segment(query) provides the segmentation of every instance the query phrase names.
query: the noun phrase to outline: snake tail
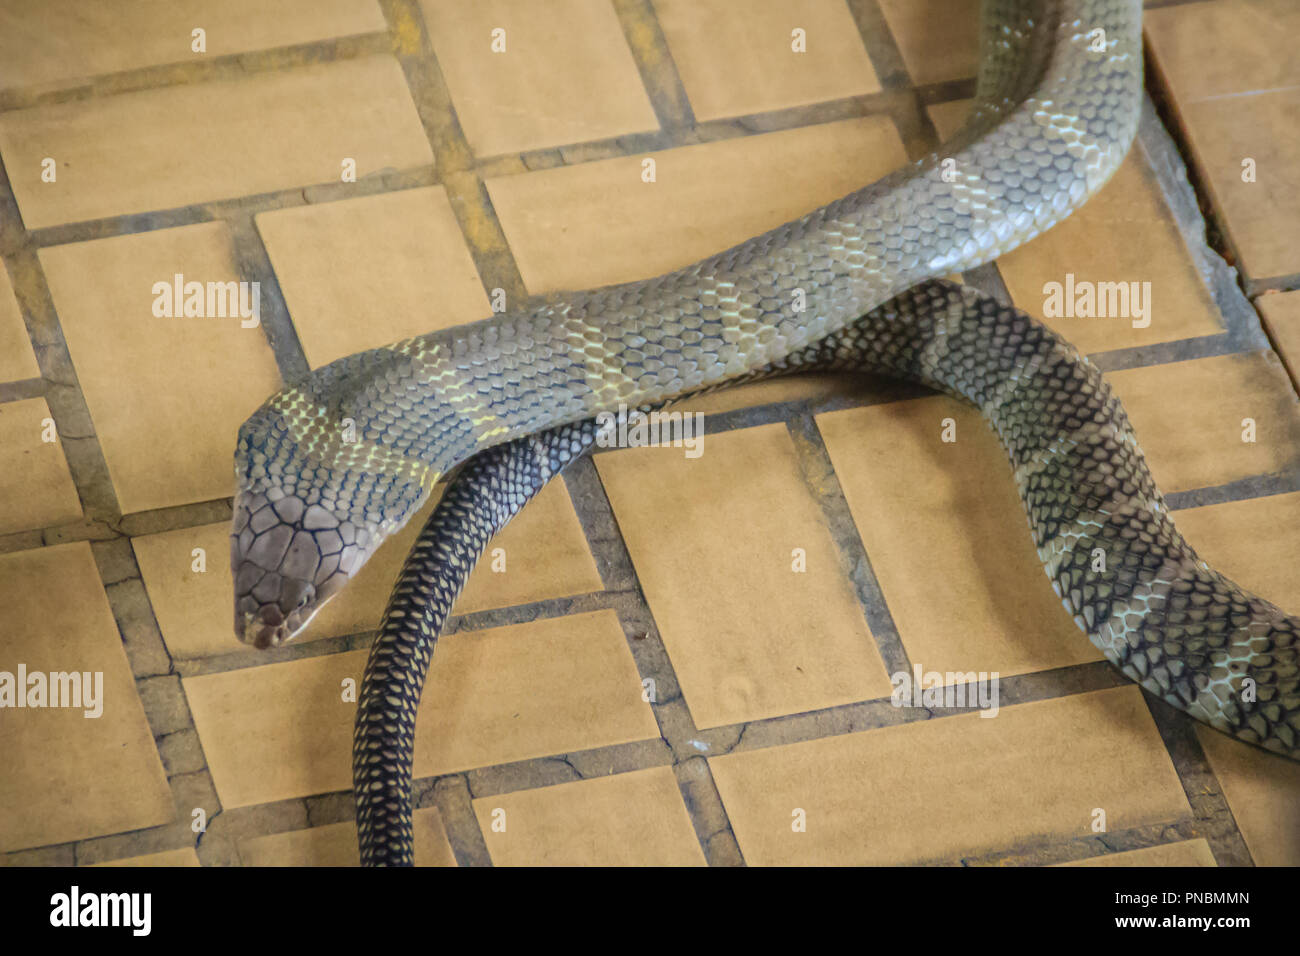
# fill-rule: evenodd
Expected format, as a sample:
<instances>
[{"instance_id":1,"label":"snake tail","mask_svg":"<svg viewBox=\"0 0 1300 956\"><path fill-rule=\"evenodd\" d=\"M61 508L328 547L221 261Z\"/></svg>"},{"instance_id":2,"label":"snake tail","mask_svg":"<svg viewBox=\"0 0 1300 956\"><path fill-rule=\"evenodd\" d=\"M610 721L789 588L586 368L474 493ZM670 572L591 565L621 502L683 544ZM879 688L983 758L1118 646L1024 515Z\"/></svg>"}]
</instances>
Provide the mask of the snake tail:
<instances>
[{"instance_id":1,"label":"snake tail","mask_svg":"<svg viewBox=\"0 0 1300 956\"><path fill-rule=\"evenodd\" d=\"M354 725L353 760L354 793L362 864L366 866L414 866L414 841L411 795L416 714L435 645L453 604L489 541L546 483L591 446L597 431L590 419L492 447L469 460L449 484L426 523L397 580L367 662Z\"/></svg>"}]
</instances>

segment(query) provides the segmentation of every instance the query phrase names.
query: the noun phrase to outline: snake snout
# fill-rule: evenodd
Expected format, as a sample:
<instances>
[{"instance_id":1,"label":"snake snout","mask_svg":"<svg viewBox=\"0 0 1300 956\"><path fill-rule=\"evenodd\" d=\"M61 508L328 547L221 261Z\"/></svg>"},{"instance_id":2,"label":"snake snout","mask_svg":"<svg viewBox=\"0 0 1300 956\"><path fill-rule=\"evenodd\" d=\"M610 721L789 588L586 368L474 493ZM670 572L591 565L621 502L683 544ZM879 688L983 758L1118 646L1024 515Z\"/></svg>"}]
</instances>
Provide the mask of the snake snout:
<instances>
[{"instance_id":1,"label":"snake snout","mask_svg":"<svg viewBox=\"0 0 1300 956\"><path fill-rule=\"evenodd\" d=\"M237 601L235 627L237 635L243 641L261 649L278 646L290 640L298 634L317 610L316 590L311 583L280 578L281 597L273 602L259 603L253 595L245 595Z\"/></svg>"},{"instance_id":2,"label":"snake snout","mask_svg":"<svg viewBox=\"0 0 1300 956\"><path fill-rule=\"evenodd\" d=\"M275 605L263 606L256 614L247 616L243 630L246 641L259 649L265 649L282 644L288 639L289 635L284 617Z\"/></svg>"}]
</instances>

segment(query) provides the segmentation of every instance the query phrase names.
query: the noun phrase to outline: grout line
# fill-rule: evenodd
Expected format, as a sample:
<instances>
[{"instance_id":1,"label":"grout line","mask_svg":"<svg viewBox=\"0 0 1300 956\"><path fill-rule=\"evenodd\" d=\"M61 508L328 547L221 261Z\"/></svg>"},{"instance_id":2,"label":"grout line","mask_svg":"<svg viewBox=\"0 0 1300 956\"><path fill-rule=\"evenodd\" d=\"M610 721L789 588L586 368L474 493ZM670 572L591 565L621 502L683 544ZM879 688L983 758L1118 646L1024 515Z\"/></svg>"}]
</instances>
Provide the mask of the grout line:
<instances>
[{"instance_id":1,"label":"grout line","mask_svg":"<svg viewBox=\"0 0 1300 956\"><path fill-rule=\"evenodd\" d=\"M1247 278L1245 283L1247 295L1253 300L1262 294L1273 292L1286 292L1300 289L1300 271L1287 274L1262 278Z\"/></svg>"},{"instance_id":2,"label":"grout line","mask_svg":"<svg viewBox=\"0 0 1300 956\"><path fill-rule=\"evenodd\" d=\"M664 744L669 749L682 798L707 860L734 863L740 859L739 847L721 799L707 767L686 769L682 765L700 756L700 737L716 738L716 734L703 735L697 729L680 686L680 680L636 575L632 559L618 527L617 519L590 455L585 455L567 469L565 483L604 582L630 588L628 599L615 609L642 682L652 681L653 693L649 702Z\"/></svg>"},{"instance_id":3,"label":"grout line","mask_svg":"<svg viewBox=\"0 0 1300 956\"><path fill-rule=\"evenodd\" d=\"M202 677L260 667L266 665L305 660L328 655L368 649L376 632L370 630L348 635L333 636L261 650L242 645L225 653L219 653L208 656L176 659L174 665L178 674L183 678Z\"/></svg>"},{"instance_id":4,"label":"grout line","mask_svg":"<svg viewBox=\"0 0 1300 956\"><path fill-rule=\"evenodd\" d=\"M434 154L437 177L446 186L448 198L488 297L495 302L494 290L501 289L512 308L528 300L528 292L480 174L474 169L474 158L456 114L456 110L416 0L380 0L384 15L397 39L398 57L411 95Z\"/></svg>"},{"instance_id":5,"label":"grout line","mask_svg":"<svg viewBox=\"0 0 1300 956\"><path fill-rule=\"evenodd\" d=\"M44 380L39 377L14 382L0 383L0 404L4 404L28 400L34 398L45 397L47 390ZM0 269L4 268L3 261L0 259Z\"/></svg>"},{"instance_id":6,"label":"grout line","mask_svg":"<svg viewBox=\"0 0 1300 956\"><path fill-rule=\"evenodd\" d=\"M906 148L910 160L929 154L937 144L937 137L922 106L923 98L920 91L885 90L877 93L866 94L809 105L784 108L702 123L697 129L697 139L704 142L753 135L801 129L806 127L857 119L881 118L891 120ZM951 91L948 83L928 94L938 103Z\"/></svg>"},{"instance_id":7,"label":"grout line","mask_svg":"<svg viewBox=\"0 0 1300 956\"><path fill-rule=\"evenodd\" d=\"M252 217L264 212L374 195L392 193L434 184L433 170L429 167L417 167L412 169L388 170L362 175L355 183L329 182L313 184L138 213L127 213L42 227L30 233L31 243L39 248L210 222Z\"/></svg>"},{"instance_id":8,"label":"grout line","mask_svg":"<svg viewBox=\"0 0 1300 956\"><path fill-rule=\"evenodd\" d=\"M741 867L747 865L707 760L702 756L693 756L674 764L673 770L681 797L703 852L707 866Z\"/></svg>"},{"instance_id":9,"label":"grout line","mask_svg":"<svg viewBox=\"0 0 1300 956\"><path fill-rule=\"evenodd\" d=\"M432 42L417 0L380 0L380 5L391 35L395 37L395 52L404 72L413 103L421 120L434 153L436 169L443 173L468 171L473 167L474 157L461 126L455 106L435 54Z\"/></svg>"},{"instance_id":10,"label":"grout line","mask_svg":"<svg viewBox=\"0 0 1300 956\"><path fill-rule=\"evenodd\" d=\"M1165 497L1170 510L1175 512L1192 508L1238 501L1258 499L1300 491L1300 468L1293 468L1281 474L1256 475L1230 482L1222 485L1169 493Z\"/></svg>"},{"instance_id":11,"label":"grout line","mask_svg":"<svg viewBox=\"0 0 1300 956\"><path fill-rule=\"evenodd\" d=\"M413 783L413 791L416 808L436 806L454 856L459 866L493 866L483 835L472 806L473 799L466 774L460 773L436 777L432 781L418 780Z\"/></svg>"},{"instance_id":12,"label":"grout line","mask_svg":"<svg viewBox=\"0 0 1300 956\"><path fill-rule=\"evenodd\" d=\"M938 393L921 385L887 378L882 376L865 379L853 372L844 372L844 376L853 376L854 390L851 394L836 393L820 397L801 398L740 407L708 413L705 419L705 434L718 434L740 429L785 422L789 418L802 414L815 415L852 408L861 408L934 396ZM595 455L608 454L618 449L595 449Z\"/></svg>"},{"instance_id":13,"label":"grout line","mask_svg":"<svg viewBox=\"0 0 1300 956\"><path fill-rule=\"evenodd\" d=\"M251 215L247 214L226 220L240 280L258 283L261 307L260 318L261 330L273 354L283 383L288 384L305 379L311 371L300 337L292 319L268 251Z\"/></svg>"},{"instance_id":14,"label":"grout line","mask_svg":"<svg viewBox=\"0 0 1300 956\"><path fill-rule=\"evenodd\" d=\"M55 423L58 438L85 516L90 521L113 521L121 513L89 410L85 402L39 257L27 241L4 165L0 159L0 215L7 223L3 267L7 268L44 385L42 393Z\"/></svg>"},{"instance_id":15,"label":"grout line","mask_svg":"<svg viewBox=\"0 0 1300 956\"><path fill-rule=\"evenodd\" d=\"M592 592L546 599L528 603L485 609L454 616L449 621L444 634L467 633L542 620L552 619L610 609L617 610L618 606L629 598L627 591L611 590Z\"/></svg>"},{"instance_id":16,"label":"grout line","mask_svg":"<svg viewBox=\"0 0 1300 956\"><path fill-rule=\"evenodd\" d=\"M179 680L146 590L131 544L126 537L91 543L90 548L138 690L144 681L173 675ZM178 730L164 723L161 730L155 724L147 706L144 711L156 736ZM188 729L194 729L191 721Z\"/></svg>"},{"instance_id":17,"label":"grout line","mask_svg":"<svg viewBox=\"0 0 1300 956\"><path fill-rule=\"evenodd\" d=\"M74 522L0 535L0 554L71 541L103 541L121 537L132 537L164 531L197 527L206 524L229 521L231 517L231 499L220 500L175 506L102 520L84 518Z\"/></svg>"},{"instance_id":18,"label":"grout line","mask_svg":"<svg viewBox=\"0 0 1300 956\"><path fill-rule=\"evenodd\" d=\"M1158 823L1057 841L1033 842L985 853L974 854L956 859L943 859L931 862L940 864L975 867L1017 865L1022 866L1050 866L1064 863L1104 857L1109 855L1188 841L1202 836L1196 820L1189 816L1174 821Z\"/></svg>"},{"instance_id":19,"label":"grout line","mask_svg":"<svg viewBox=\"0 0 1300 956\"><path fill-rule=\"evenodd\" d=\"M736 735L737 743L725 753L738 753L894 727L929 720L942 720L977 711L975 706L945 708L931 711L925 708L895 706L889 697L828 707L820 710L780 716L714 730ZM1003 677L999 678L999 707L1005 707L1060 699L1084 693L1127 686L1132 683L1104 660ZM968 692L968 698L973 697L975 688L963 683Z\"/></svg>"},{"instance_id":20,"label":"grout line","mask_svg":"<svg viewBox=\"0 0 1300 956\"><path fill-rule=\"evenodd\" d=\"M665 35L649 0L613 0L614 9L647 93L663 131L675 136L688 135L698 124Z\"/></svg>"},{"instance_id":21,"label":"grout line","mask_svg":"<svg viewBox=\"0 0 1300 956\"><path fill-rule=\"evenodd\" d=\"M963 273L961 277L963 284L968 285L988 295L1004 306L1014 307L1015 304L995 261L975 268Z\"/></svg>"},{"instance_id":22,"label":"grout line","mask_svg":"<svg viewBox=\"0 0 1300 956\"><path fill-rule=\"evenodd\" d=\"M1143 697L1155 723L1192 810L1197 825L1195 834L1207 838L1217 863L1221 866L1253 865L1253 858L1238 827L1219 780L1212 769L1198 740L1195 722L1185 714L1145 692Z\"/></svg>"},{"instance_id":23,"label":"grout line","mask_svg":"<svg viewBox=\"0 0 1300 956\"><path fill-rule=\"evenodd\" d=\"M640 599L640 585L626 544L622 538L618 523L591 455L585 454L566 468L562 478L596 563L605 591L635 591Z\"/></svg>"},{"instance_id":24,"label":"grout line","mask_svg":"<svg viewBox=\"0 0 1300 956\"><path fill-rule=\"evenodd\" d=\"M847 0L847 5L857 27L865 49L883 89L908 90L915 88L900 50L877 0Z\"/></svg>"},{"instance_id":25,"label":"grout line","mask_svg":"<svg viewBox=\"0 0 1300 956\"><path fill-rule=\"evenodd\" d=\"M650 745L666 744L666 739L650 739L534 758L469 770L474 798L530 790L537 786L521 768L532 766L545 769L551 778L541 786L613 775L666 764L662 758L670 755L675 768L695 759L762 750L927 721L940 721L977 711L975 706L945 708L933 711L916 707L897 707L887 697L694 731L687 736L688 748L670 747L667 754ZM1128 686L1133 684L1104 660L1000 678L1000 707L1060 699L1090 692ZM563 762L567 769L557 771L556 762ZM578 774L575 762L587 769Z\"/></svg>"},{"instance_id":26,"label":"grout line","mask_svg":"<svg viewBox=\"0 0 1300 956\"><path fill-rule=\"evenodd\" d=\"M851 584L887 674L911 673L912 665L851 512L814 417L805 414L786 420L786 426L795 447L799 466L809 495L818 503L835 546L841 572Z\"/></svg>"},{"instance_id":27,"label":"grout line","mask_svg":"<svg viewBox=\"0 0 1300 956\"><path fill-rule=\"evenodd\" d=\"M467 770L466 775L470 794L474 800L490 798L568 783L613 776L671 765L672 760L667 743L660 736L610 745L602 745L566 753L557 753Z\"/></svg>"},{"instance_id":28,"label":"grout line","mask_svg":"<svg viewBox=\"0 0 1300 956\"><path fill-rule=\"evenodd\" d=\"M45 84L0 90L0 113L39 107L49 107L121 94L243 78L266 72L278 72L309 65L357 58L391 52L391 39L387 33L377 32L311 41L305 43L153 65L93 76L85 79L60 80Z\"/></svg>"},{"instance_id":29,"label":"grout line","mask_svg":"<svg viewBox=\"0 0 1300 956\"><path fill-rule=\"evenodd\" d=\"M1250 349L1243 347L1241 341L1228 333L1167 341L1140 346L1127 347L1089 355L1088 359L1104 373L1151 367L1185 361L1244 353Z\"/></svg>"},{"instance_id":30,"label":"grout line","mask_svg":"<svg viewBox=\"0 0 1300 956\"><path fill-rule=\"evenodd\" d=\"M974 95L974 79L919 87L913 82L897 43L877 0L848 0L848 5L868 55L886 96L886 108L904 144L909 160L916 161L934 152L940 145L940 137L925 107L940 101L933 91L940 90L945 94ZM946 99L961 99L965 95L947 95Z\"/></svg>"}]
</instances>

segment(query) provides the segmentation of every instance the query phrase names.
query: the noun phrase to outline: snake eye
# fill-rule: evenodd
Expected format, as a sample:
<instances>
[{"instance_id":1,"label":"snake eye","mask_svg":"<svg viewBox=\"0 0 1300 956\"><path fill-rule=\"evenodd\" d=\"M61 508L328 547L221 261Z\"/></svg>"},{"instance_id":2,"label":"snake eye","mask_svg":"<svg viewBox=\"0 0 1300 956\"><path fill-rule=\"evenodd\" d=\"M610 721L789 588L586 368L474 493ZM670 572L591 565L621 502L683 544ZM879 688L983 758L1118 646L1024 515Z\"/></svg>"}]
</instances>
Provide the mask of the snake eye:
<instances>
[{"instance_id":1,"label":"snake eye","mask_svg":"<svg viewBox=\"0 0 1300 956\"><path fill-rule=\"evenodd\" d=\"M307 606L315 596L315 588L309 585L304 591L297 604L297 608L301 609Z\"/></svg>"}]
</instances>

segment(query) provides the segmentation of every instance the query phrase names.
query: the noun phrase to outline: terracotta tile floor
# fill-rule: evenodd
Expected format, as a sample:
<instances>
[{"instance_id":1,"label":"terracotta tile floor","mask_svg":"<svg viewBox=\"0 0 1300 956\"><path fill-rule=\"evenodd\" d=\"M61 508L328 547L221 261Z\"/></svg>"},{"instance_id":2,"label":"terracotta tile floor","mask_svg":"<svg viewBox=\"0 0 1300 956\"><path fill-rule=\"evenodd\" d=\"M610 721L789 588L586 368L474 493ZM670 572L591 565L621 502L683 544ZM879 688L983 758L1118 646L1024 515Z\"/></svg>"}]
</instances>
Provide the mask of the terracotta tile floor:
<instances>
[{"instance_id":1,"label":"terracotta tile floor","mask_svg":"<svg viewBox=\"0 0 1300 956\"><path fill-rule=\"evenodd\" d=\"M1088 835L1097 807L1105 810L1107 827L1122 830L1157 823L1173 824L1191 816L1186 796L1141 694L1135 687L1121 687L1004 709L994 720L972 714L761 749L739 751L711 760L711 767L746 861L757 864L889 865L983 855L1019 842L1063 841ZM796 814L806 830L791 825Z\"/></svg>"},{"instance_id":2,"label":"terracotta tile floor","mask_svg":"<svg viewBox=\"0 0 1300 956\"><path fill-rule=\"evenodd\" d=\"M39 377L40 374L7 271L0 269L0 378L7 382Z\"/></svg>"},{"instance_id":3,"label":"terracotta tile floor","mask_svg":"<svg viewBox=\"0 0 1300 956\"><path fill-rule=\"evenodd\" d=\"M156 317L153 294L144 295L160 277L203 276L203 282L235 282L240 278L229 228L214 222L55 246L40 250L39 258L122 513L129 513L221 497L234 493L229 437L260 403L259 397L281 385L276 363L258 327L245 327L242 319Z\"/></svg>"},{"instance_id":4,"label":"terracotta tile floor","mask_svg":"<svg viewBox=\"0 0 1300 956\"><path fill-rule=\"evenodd\" d=\"M654 8L696 119L702 121L772 111L878 92L882 89L847 6L839 0L750 0L740 18L729 0L655 0Z\"/></svg>"},{"instance_id":5,"label":"terracotta tile floor","mask_svg":"<svg viewBox=\"0 0 1300 956\"><path fill-rule=\"evenodd\" d=\"M389 56L376 56L134 92L98 100L77 100L0 114L0 147L25 226L29 229L339 181L346 160L353 160L358 181L387 168L408 168L430 162L430 149L399 65ZM55 159L56 181L42 181L43 157ZM250 115L274 135L247 135Z\"/></svg>"},{"instance_id":6,"label":"terracotta tile floor","mask_svg":"<svg viewBox=\"0 0 1300 956\"><path fill-rule=\"evenodd\" d=\"M44 399L38 397L0 405L0 534L36 527L61 525L81 517L82 511L65 456L59 442L56 424Z\"/></svg>"},{"instance_id":7,"label":"terracotta tile floor","mask_svg":"<svg viewBox=\"0 0 1300 956\"><path fill-rule=\"evenodd\" d=\"M126 0L108 17L71 0L0 3L0 669L102 671L102 717L71 709L6 711L0 728L0 862L96 865L350 865L356 860L349 759L354 688L395 574L421 520L394 538L297 644L264 654L237 643L230 632L230 455L238 423L282 381L347 353L518 306L530 297L659 274L764 231L927 153L960 123L974 90L977 0L763 0L737 20L732 2L492 0L212 4ZM417 728L416 854L419 865L880 863L1146 865L1300 865L1300 767L1195 725L1118 677L1064 615L1035 558L1003 453L976 414L952 400L885 383L824 375L758 384L682 404L707 414L703 456L672 449L602 450L546 489L503 534L469 583L435 657ZM1115 178L1080 215L966 279L1040 316L1050 280L1150 281L1151 322L1048 318L1105 370L1124 401L1181 528L1210 563L1285 607L1300 611L1300 265L1294 4L1287 0L1196 0L1157 5L1146 20L1157 93L1133 152ZM155 315L154 282L259 282L260 321ZM891 673L950 671L973 694L981 672L1000 675L997 717L891 700ZM192 51L191 24L203 21L207 49Z\"/></svg>"},{"instance_id":8,"label":"terracotta tile floor","mask_svg":"<svg viewBox=\"0 0 1300 956\"><path fill-rule=\"evenodd\" d=\"M74 83L87 77L185 61L192 55L192 28L201 23L205 31L206 55L212 57L280 47L386 29L378 5L359 4L349 0L286 0L279 5L279 17L258 17L262 0L230 0L216 5L190 0L162 3L134 3L117 6L87 5L75 0L45 0L38 10L20 0L0 2L0 88Z\"/></svg>"},{"instance_id":9,"label":"terracotta tile floor","mask_svg":"<svg viewBox=\"0 0 1300 956\"><path fill-rule=\"evenodd\" d=\"M979 0L880 0L879 5L907 71L910 81L918 86L968 78L974 75L978 65L978 36L977 32Z\"/></svg>"},{"instance_id":10,"label":"terracotta tile floor","mask_svg":"<svg viewBox=\"0 0 1300 956\"><path fill-rule=\"evenodd\" d=\"M470 149L479 157L522 152L655 130L659 124L613 6L603 0L554 0L544 5L522 0L489 0L468 4L455 0L420 0L427 31Z\"/></svg>"},{"instance_id":11,"label":"terracotta tile floor","mask_svg":"<svg viewBox=\"0 0 1300 956\"><path fill-rule=\"evenodd\" d=\"M258 214L255 220L292 316L308 361L314 369L349 354L440 328L489 317L492 308L444 188L437 186L374 195L338 202L306 205Z\"/></svg>"}]
</instances>

